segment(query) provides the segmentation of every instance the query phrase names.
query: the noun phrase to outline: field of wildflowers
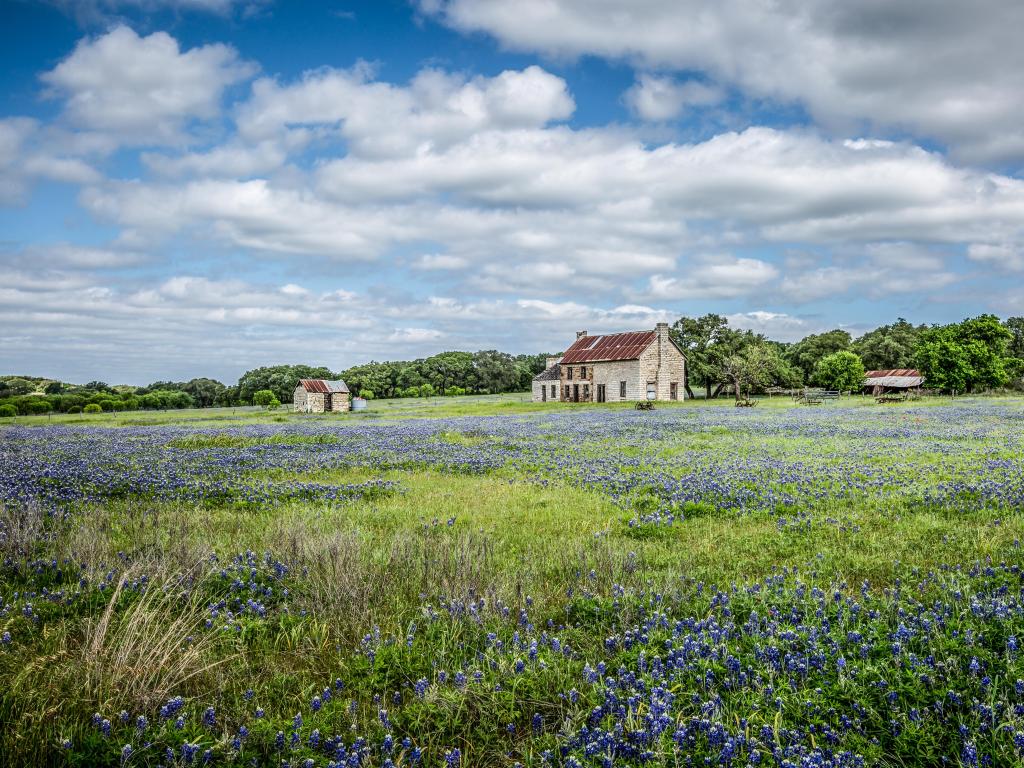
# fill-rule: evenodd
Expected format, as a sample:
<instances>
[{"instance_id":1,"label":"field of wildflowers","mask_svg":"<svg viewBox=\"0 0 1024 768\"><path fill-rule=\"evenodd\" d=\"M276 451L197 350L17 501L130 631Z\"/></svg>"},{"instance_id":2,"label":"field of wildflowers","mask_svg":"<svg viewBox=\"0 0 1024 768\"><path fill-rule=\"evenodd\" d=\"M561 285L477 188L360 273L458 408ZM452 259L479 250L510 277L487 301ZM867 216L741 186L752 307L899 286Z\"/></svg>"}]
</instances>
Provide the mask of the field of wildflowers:
<instances>
[{"instance_id":1,"label":"field of wildflowers","mask_svg":"<svg viewBox=\"0 0 1024 768\"><path fill-rule=\"evenodd\" d=\"M749 409L696 405L640 412L602 407L373 420L285 418L202 424L9 426L0 430L0 754L9 765L567 766L968 766L1021 764L1024 751L1024 400L964 400L867 408L863 403Z\"/></svg>"}]
</instances>

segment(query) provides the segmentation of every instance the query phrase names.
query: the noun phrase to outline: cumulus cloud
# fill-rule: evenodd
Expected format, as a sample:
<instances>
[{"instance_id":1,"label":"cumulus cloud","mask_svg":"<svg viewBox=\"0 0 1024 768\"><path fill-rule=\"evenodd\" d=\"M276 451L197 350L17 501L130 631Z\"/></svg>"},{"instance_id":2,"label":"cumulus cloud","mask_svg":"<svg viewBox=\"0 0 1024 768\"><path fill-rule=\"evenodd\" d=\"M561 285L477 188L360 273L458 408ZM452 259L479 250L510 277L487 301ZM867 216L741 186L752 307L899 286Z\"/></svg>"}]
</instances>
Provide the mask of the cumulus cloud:
<instances>
[{"instance_id":1,"label":"cumulus cloud","mask_svg":"<svg viewBox=\"0 0 1024 768\"><path fill-rule=\"evenodd\" d=\"M1018 30L1024 27L1024 5L1010 0L963 3L957 0L851 3L840 0L788 0L754 3L743 0L636 0L628 4L571 0L428 0L421 0L421 8L457 30L490 33L507 47L559 56L595 55L632 61L639 66L703 71L719 82L733 84L752 96L804 104L820 120L841 129L866 119L881 127L910 131L949 143L961 157L976 161L1024 159L1024 102L1018 97L1024 85L1024 49L1017 43Z\"/></svg>"},{"instance_id":2,"label":"cumulus cloud","mask_svg":"<svg viewBox=\"0 0 1024 768\"><path fill-rule=\"evenodd\" d=\"M624 95L625 102L636 115L645 120L654 121L663 121L676 118L687 108L711 106L720 102L725 96L720 88L695 81L678 82L674 77L641 74L637 81Z\"/></svg>"},{"instance_id":3,"label":"cumulus cloud","mask_svg":"<svg viewBox=\"0 0 1024 768\"><path fill-rule=\"evenodd\" d=\"M520 71L508 70L493 78L477 77L468 79L435 69L422 70L405 88L373 80L372 67L362 64L347 70L324 69L307 72L298 83L282 84L268 77L254 82L252 98L239 108L237 118L240 135L249 140L264 140L289 134L293 141L336 135L347 140L352 154L373 157L406 155L452 144L487 129L535 128L570 117L576 107L564 80L534 65Z\"/></svg>"},{"instance_id":4,"label":"cumulus cloud","mask_svg":"<svg viewBox=\"0 0 1024 768\"><path fill-rule=\"evenodd\" d=\"M967 255L972 261L1004 271L1015 272L1024 272L1024 246L1005 243L971 243L968 248Z\"/></svg>"},{"instance_id":5,"label":"cumulus cloud","mask_svg":"<svg viewBox=\"0 0 1024 768\"><path fill-rule=\"evenodd\" d=\"M174 38L161 31L142 38L127 26L118 26L101 36L80 41L73 52L52 70L41 75L54 95L64 99L67 118L76 125L114 135L127 142L147 145L183 143L185 127L191 119L210 120L219 114L223 92L229 86L254 74L254 66L240 60L235 50L227 45L213 44L182 51Z\"/></svg>"},{"instance_id":6,"label":"cumulus cloud","mask_svg":"<svg viewBox=\"0 0 1024 768\"><path fill-rule=\"evenodd\" d=\"M734 257L729 255L709 255L698 257L687 263L679 276L654 275L650 277L647 294L655 300L680 299L731 299L753 295L761 291L779 275L778 268L760 259Z\"/></svg>"}]
</instances>

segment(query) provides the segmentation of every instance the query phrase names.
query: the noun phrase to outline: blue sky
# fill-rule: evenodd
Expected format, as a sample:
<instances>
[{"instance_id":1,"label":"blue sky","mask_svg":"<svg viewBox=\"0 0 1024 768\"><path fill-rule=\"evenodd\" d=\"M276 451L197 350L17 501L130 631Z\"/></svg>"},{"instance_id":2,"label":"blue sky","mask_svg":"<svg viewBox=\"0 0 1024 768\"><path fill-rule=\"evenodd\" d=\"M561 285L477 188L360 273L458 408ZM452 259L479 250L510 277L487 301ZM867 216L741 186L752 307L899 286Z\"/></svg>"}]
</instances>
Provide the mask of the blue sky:
<instances>
[{"instance_id":1,"label":"blue sky","mask_svg":"<svg viewBox=\"0 0 1024 768\"><path fill-rule=\"evenodd\" d=\"M412 2L250 2L234 0L102 0L42 3L13 0L0 8L0 77L0 357L7 372L134 383L208 375L231 381L249 367L305 361L339 369L368 360L425 356L445 349L560 350L583 328L596 332L633 329L711 311L783 341L839 326L855 334L903 315L916 322L944 322L983 312L1024 314L1024 53L1016 41L1024 6L1000 1L879 3L602 0L416 0Z\"/></svg>"}]
</instances>

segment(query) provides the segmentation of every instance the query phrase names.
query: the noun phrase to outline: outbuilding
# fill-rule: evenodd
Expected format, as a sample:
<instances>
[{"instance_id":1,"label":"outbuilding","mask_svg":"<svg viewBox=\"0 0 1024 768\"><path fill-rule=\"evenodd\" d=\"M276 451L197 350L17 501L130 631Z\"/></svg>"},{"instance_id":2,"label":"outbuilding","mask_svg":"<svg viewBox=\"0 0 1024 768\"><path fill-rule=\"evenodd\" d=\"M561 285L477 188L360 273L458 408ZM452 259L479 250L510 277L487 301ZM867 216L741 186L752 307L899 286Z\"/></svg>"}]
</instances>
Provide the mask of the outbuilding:
<instances>
[{"instance_id":1,"label":"outbuilding","mask_svg":"<svg viewBox=\"0 0 1024 768\"><path fill-rule=\"evenodd\" d=\"M863 387L865 393L876 396L891 392L908 392L912 390L918 390L922 387L924 379L917 369L891 369L866 371Z\"/></svg>"},{"instance_id":2,"label":"outbuilding","mask_svg":"<svg viewBox=\"0 0 1024 768\"><path fill-rule=\"evenodd\" d=\"M349 411L350 395L349 390L345 382L340 380L306 379L301 379L295 389L293 396L293 408L295 412L315 413L336 412Z\"/></svg>"}]
</instances>

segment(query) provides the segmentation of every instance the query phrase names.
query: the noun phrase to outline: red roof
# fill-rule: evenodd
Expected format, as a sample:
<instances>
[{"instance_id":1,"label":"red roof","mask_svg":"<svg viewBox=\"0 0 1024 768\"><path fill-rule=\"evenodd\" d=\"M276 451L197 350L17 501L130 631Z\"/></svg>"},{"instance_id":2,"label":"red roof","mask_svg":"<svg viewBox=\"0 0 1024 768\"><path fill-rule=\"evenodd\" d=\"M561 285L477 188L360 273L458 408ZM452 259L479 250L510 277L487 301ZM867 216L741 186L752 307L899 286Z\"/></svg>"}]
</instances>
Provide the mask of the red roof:
<instances>
[{"instance_id":1,"label":"red roof","mask_svg":"<svg viewBox=\"0 0 1024 768\"><path fill-rule=\"evenodd\" d=\"M595 336L581 336L566 351L560 361L561 365L590 362L626 360L638 359L642 353L656 338L655 331L630 332Z\"/></svg>"},{"instance_id":2,"label":"red roof","mask_svg":"<svg viewBox=\"0 0 1024 768\"><path fill-rule=\"evenodd\" d=\"M349 390L343 381L333 381L318 379L300 379L299 386L305 389L307 393L320 393L324 394L333 393L347 393Z\"/></svg>"},{"instance_id":3,"label":"red roof","mask_svg":"<svg viewBox=\"0 0 1024 768\"><path fill-rule=\"evenodd\" d=\"M896 377L920 377L921 375L917 369L893 369L891 370L874 370L865 372L865 378L873 379L873 378Z\"/></svg>"}]
</instances>

